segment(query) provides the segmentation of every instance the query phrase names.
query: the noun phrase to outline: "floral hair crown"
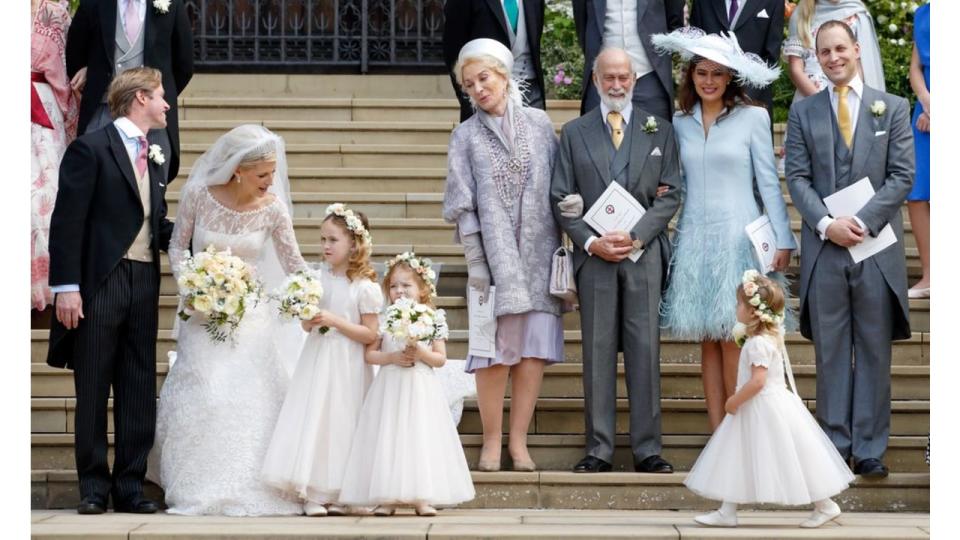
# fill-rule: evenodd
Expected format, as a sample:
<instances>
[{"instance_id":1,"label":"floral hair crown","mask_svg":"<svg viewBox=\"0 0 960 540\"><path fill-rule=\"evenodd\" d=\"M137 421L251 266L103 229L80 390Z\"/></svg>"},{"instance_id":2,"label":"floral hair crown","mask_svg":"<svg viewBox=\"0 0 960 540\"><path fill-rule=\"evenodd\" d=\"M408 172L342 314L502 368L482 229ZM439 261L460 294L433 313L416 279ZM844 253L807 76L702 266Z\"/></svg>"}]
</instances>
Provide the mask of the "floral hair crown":
<instances>
[{"instance_id":1,"label":"floral hair crown","mask_svg":"<svg viewBox=\"0 0 960 540\"><path fill-rule=\"evenodd\" d=\"M749 269L744 272L742 279L742 284L745 295L748 297L748 303L755 308L754 313L760 320L766 323L771 323L782 324L784 320L784 312L777 313L769 306L764 302L759 293L760 285L759 281L762 276L756 269Z\"/></svg>"},{"instance_id":2,"label":"floral hair crown","mask_svg":"<svg viewBox=\"0 0 960 540\"><path fill-rule=\"evenodd\" d=\"M332 214L344 218L347 227L355 236L359 236L367 245L372 245L372 239L369 231L365 228L361 219L352 210L348 208L342 203L335 203L328 206L326 210L327 217Z\"/></svg>"},{"instance_id":3,"label":"floral hair crown","mask_svg":"<svg viewBox=\"0 0 960 540\"><path fill-rule=\"evenodd\" d=\"M387 273L395 265L399 263L405 263L419 275L429 287L431 297L437 297L436 284L436 273L432 268L432 261L428 258L422 258L417 256L412 252L407 251L397 255L392 259L386 262Z\"/></svg>"}]
</instances>

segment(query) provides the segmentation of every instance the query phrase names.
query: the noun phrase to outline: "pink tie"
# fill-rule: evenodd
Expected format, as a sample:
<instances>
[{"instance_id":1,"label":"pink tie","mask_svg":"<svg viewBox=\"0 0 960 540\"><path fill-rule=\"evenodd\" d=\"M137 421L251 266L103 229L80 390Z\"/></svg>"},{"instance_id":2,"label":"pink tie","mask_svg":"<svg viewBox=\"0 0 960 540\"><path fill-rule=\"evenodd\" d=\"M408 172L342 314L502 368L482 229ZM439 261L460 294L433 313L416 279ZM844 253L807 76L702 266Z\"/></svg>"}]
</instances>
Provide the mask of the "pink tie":
<instances>
[{"instance_id":1,"label":"pink tie","mask_svg":"<svg viewBox=\"0 0 960 540\"><path fill-rule=\"evenodd\" d=\"M139 150L136 159L135 164L137 168L139 176L141 177L145 174L147 167L147 156L148 148L147 139L141 135L138 139Z\"/></svg>"},{"instance_id":2,"label":"pink tie","mask_svg":"<svg viewBox=\"0 0 960 540\"><path fill-rule=\"evenodd\" d=\"M140 21L138 11L139 4L138 0L127 0L126 8L124 18L126 34L128 41L131 45L135 42L140 30Z\"/></svg>"}]
</instances>

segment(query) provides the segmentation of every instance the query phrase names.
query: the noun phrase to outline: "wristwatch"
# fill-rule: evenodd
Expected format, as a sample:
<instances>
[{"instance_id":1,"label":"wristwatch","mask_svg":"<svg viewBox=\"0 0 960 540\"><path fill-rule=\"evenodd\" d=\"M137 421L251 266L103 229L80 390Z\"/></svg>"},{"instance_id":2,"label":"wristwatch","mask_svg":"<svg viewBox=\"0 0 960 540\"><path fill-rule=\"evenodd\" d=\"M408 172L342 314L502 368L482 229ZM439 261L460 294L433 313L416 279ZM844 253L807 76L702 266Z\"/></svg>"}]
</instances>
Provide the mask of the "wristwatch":
<instances>
[{"instance_id":1,"label":"wristwatch","mask_svg":"<svg viewBox=\"0 0 960 540\"><path fill-rule=\"evenodd\" d=\"M635 233L631 232L630 236L632 240L632 246L634 250L638 250L643 248L643 241L636 237Z\"/></svg>"}]
</instances>

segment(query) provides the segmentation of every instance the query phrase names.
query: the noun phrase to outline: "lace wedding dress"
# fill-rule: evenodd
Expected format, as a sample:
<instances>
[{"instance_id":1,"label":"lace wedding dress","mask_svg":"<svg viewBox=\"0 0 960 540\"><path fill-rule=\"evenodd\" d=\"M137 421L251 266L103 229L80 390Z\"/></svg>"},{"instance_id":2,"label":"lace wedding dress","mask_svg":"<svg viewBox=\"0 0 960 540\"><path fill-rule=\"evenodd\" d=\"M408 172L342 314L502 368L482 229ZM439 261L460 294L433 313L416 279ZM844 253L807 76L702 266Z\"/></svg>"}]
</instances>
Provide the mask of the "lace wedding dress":
<instances>
[{"instance_id":1,"label":"lace wedding dress","mask_svg":"<svg viewBox=\"0 0 960 540\"><path fill-rule=\"evenodd\" d=\"M259 481L259 473L289 381L278 350L281 323L274 304L263 300L246 314L234 334L234 342L213 343L199 321L192 319L179 324L177 359L170 370L160 394L156 439L152 458L159 470L159 483L164 489L169 513L241 516L302 514L301 505ZM279 198L257 210L242 212L231 210L216 200L205 185L188 185L183 193L168 254L175 274L188 249L200 251L212 244L219 250L228 249L260 272L264 260L275 255L286 273L306 268L298 248L288 211Z\"/></svg>"}]
</instances>

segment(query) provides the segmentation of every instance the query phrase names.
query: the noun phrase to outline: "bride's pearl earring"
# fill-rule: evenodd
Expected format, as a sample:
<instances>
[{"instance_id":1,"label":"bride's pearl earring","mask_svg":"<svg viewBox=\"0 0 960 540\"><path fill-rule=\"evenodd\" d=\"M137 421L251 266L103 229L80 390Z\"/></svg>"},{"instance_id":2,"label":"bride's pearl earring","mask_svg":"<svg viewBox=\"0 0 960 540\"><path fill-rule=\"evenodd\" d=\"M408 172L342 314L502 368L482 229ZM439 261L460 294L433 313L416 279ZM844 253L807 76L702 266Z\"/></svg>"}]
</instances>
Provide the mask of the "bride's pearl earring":
<instances>
[{"instance_id":1,"label":"bride's pearl earring","mask_svg":"<svg viewBox=\"0 0 960 540\"><path fill-rule=\"evenodd\" d=\"M237 183L239 183L241 182L241 178L239 174L236 174L235 173L234 178Z\"/></svg>"}]
</instances>

